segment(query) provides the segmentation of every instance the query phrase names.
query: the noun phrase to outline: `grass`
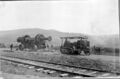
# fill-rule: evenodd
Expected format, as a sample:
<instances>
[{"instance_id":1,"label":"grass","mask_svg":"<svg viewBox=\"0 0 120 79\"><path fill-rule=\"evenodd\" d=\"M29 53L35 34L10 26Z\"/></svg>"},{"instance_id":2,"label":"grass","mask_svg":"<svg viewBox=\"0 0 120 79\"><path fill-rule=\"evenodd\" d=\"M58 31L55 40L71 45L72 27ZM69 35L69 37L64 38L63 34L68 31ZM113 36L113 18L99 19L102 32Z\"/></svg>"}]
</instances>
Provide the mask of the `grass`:
<instances>
[{"instance_id":1,"label":"grass","mask_svg":"<svg viewBox=\"0 0 120 79\"><path fill-rule=\"evenodd\" d=\"M91 59L80 57L79 58L71 55L65 55L52 52L53 53L49 52L44 53L46 52L25 52L27 51L19 52L21 51L15 52L9 52L9 51L4 53L1 55L13 57L25 58L33 60L41 61L45 61L55 63L69 65L81 67L83 67L95 69L102 70L111 71L120 72L120 64L116 62L109 62L111 61L107 62L109 61L97 60Z\"/></svg>"}]
</instances>

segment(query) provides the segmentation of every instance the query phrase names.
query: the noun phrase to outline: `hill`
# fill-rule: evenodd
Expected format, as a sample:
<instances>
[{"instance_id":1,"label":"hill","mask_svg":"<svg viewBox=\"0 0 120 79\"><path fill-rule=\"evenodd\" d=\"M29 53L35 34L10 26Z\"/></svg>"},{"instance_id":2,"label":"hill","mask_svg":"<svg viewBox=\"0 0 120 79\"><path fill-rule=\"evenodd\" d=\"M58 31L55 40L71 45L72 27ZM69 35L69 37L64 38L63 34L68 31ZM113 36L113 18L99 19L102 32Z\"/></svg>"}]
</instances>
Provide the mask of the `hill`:
<instances>
[{"instance_id":1,"label":"hill","mask_svg":"<svg viewBox=\"0 0 120 79\"><path fill-rule=\"evenodd\" d=\"M55 46L59 46L61 43L60 37L67 36L88 36L89 41L90 39L91 46L95 45L99 46L110 47L118 47L120 46L119 43L119 35L110 35L96 36L85 35L80 33L67 33L61 32L54 30L45 30L36 28L34 29L22 29L16 30L4 31L0 31L0 43L11 44L9 43L16 42L16 38L20 36L26 35L27 34L33 37L37 34L39 33L43 34L47 37L48 36L52 36L53 40L50 42Z\"/></svg>"}]
</instances>

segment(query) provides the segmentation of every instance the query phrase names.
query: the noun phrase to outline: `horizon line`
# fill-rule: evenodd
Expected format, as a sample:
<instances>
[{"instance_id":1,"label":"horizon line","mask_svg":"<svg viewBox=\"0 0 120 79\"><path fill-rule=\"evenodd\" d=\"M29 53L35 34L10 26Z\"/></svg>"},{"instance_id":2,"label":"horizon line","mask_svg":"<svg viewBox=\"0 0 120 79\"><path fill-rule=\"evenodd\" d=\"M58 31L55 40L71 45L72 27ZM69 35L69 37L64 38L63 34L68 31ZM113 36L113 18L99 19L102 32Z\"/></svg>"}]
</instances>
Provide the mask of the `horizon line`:
<instances>
[{"instance_id":1,"label":"horizon line","mask_svg":"<svg viewBox=\"0 0 120 79\"><path fill-rule=\"evenodd\" d=\"M0 32L12 31L23 30L30 30L34 29L38 30L36 29L40 30L44 30L48 31L46 30L51 31L55 31L63 33L69 33L80 34L87 35L98 36L111 35L119 35L119 33L113 34L101 34L97 35L99 34L95 35L93 34L89 34L87 33L88 34L83 33L73 32L65 32L53 29L49 29L37 28L20 28L16 29L12 29L4 30L0 30Z\"/></svg>"}]
</instances>

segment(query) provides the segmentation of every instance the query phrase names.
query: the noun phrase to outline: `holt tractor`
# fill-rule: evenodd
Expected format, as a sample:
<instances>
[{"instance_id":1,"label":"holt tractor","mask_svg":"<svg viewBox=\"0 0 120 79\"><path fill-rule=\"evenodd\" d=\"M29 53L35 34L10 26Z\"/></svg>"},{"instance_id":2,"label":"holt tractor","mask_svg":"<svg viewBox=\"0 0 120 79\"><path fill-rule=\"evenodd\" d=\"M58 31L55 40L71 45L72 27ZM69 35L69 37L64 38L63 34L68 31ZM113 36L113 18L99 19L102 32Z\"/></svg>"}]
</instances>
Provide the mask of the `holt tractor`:
<instances>
[{"instance_id":1,"label":"holt tractor","mask_svg":"<svg viewBox=\"0 0 120 79\"><path fill-rule=\"evenodd\" d=\"M69 54L74 55L80 55L82 52L86 55L90 55L90 43L87 39L89 38L86 37L61 37L62 43L60 47L60 50L62 54L67 54L71 55Z\"/></svg>"}]
</instances>

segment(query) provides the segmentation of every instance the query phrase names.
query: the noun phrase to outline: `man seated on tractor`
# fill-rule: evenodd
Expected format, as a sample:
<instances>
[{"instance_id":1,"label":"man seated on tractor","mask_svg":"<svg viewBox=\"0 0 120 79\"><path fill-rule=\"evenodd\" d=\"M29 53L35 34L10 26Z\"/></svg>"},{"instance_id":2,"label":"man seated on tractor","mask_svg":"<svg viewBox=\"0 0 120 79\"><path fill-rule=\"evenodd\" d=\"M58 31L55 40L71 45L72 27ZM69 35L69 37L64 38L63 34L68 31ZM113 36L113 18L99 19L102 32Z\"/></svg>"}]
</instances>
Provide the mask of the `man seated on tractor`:
<instances>
[{"instance_id":1,"label":"man seated on tractor","mask_svg":"<svg viewBox=\"0 0 120 79\"><path fill-rule=\"evenodd\" d=\"M77 43L77 49L83 49L84 47L84 41L82 40L78 40Z\"/></svg>"},{"instance_id":2,"label":"man seated on tractor","mask_svg":"<svg viewBox=\"0 0 120 79\"><path fill-rule=\"evenodd\" d=\"M79 54L81 54L81 52L87 53L86 52L86 47L87 47L84 40L78 40L77 43L76 47L78 51Z\"/></svg>"},{"instance_id":3,"label":"man seated on tractor","mask_svg":"<svg viewBox=\"0 0 120 79\"><path fill-rule=\"evenodd\" d=\"M66 39L64 45L66 47L71 47L72 46L71 42Z\"/></svg>"}]
</instances>

